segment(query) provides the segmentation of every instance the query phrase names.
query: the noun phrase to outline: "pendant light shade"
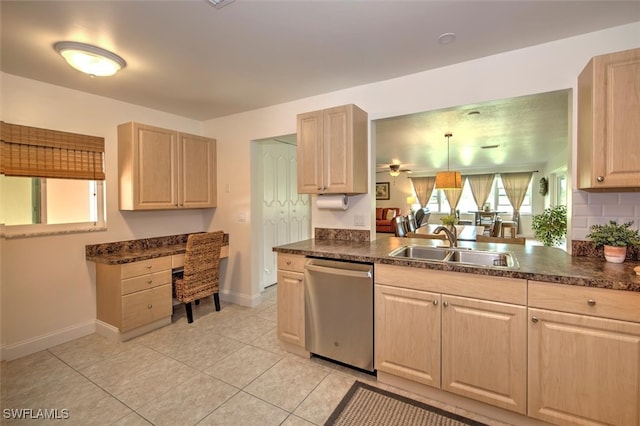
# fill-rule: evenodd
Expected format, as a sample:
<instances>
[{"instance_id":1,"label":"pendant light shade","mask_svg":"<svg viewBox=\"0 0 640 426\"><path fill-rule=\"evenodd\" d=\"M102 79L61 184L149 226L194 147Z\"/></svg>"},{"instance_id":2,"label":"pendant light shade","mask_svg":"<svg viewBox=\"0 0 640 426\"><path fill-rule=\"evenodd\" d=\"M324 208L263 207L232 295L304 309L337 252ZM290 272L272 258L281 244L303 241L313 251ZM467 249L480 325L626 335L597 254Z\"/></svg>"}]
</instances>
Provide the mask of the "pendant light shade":
<instances>
[{"instance_id":1,"label":"pendant light shade","mask_svg":"<svg viewBox=\"0 0 640 426\"><path fill-rule=\"evenodd\" d=\"M446 133L445 136L447 139L447 154L448 164L446 172L438 172L436 175L436 181L435 185L437 189L462 189L462 181L460 172L454 171L449 171L449 163L450 159L449 152L449 139L452 135L452 133Z\"/></svg>"},{"instance_id":2,"label":"pendant light shade","mask_svg":"<svg viewBox=\"0 0 640 426\"><path fill-rule=\"evenodd\" d=\"M461 173L454 171L448 171L446 172L438 172L436 175L436 189L461 189L462 187Z\"/></svg>"},{"instance_id":3,"label":"pendant light shade","mask_svg":"<svg viewBox=\"0 0 640 426\"><path fill-rule=\"evenodd\" d=\"M72 67L91 76L109 76L113 75L126 66L126 62L119 56L109 51L95 46L77 42L67 41L54 43L54 48L67 62Z\"/></svg>"}]
</instances>

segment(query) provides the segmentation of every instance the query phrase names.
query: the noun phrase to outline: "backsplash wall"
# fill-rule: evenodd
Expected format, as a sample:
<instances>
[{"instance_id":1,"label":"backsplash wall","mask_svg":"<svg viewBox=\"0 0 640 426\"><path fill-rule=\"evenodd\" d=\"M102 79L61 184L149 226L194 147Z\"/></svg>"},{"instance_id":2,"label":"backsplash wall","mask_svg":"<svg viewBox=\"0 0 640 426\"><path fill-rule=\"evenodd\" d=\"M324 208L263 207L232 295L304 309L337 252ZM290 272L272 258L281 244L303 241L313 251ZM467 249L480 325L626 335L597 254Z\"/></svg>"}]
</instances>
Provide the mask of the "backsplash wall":
<instances>
[{"instance_id":1,"label":"backsplash wall","mask_svg":"<svg viewBox=\"0 0 640 426\"><path fill-rule=\"evenodd\" d=\"M584 240L589 232L591 226L595 224L604 224L611 220L615 220L619 223L633 221L633 229L640 229L640 192L600 193L595 193L578 190L573 190L572 235L572 240Z\"/></svg>"}]
</instances>

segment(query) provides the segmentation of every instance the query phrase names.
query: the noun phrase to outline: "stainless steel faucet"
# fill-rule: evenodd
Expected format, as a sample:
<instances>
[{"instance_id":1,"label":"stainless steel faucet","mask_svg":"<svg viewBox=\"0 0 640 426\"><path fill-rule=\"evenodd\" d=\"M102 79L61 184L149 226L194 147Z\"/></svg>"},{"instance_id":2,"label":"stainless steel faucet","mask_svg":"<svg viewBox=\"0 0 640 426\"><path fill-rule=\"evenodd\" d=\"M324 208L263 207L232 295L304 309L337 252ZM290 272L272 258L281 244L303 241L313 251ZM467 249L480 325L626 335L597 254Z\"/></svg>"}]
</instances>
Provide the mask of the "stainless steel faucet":
<instances>
[{"instance_id":1,"label":"stainless steel faucet","mask_svg":"<svg viewBox=\"0 0 640 426\"><path fill-rule=\"evenodd\" d=\"M433 234L438 234L442 231L444 231L450 244L450 247L457 247L457 232L455 226L452 231L447 228L443 226L438 226L433 232L435 233Z\"/></svg>"}]
</instances>

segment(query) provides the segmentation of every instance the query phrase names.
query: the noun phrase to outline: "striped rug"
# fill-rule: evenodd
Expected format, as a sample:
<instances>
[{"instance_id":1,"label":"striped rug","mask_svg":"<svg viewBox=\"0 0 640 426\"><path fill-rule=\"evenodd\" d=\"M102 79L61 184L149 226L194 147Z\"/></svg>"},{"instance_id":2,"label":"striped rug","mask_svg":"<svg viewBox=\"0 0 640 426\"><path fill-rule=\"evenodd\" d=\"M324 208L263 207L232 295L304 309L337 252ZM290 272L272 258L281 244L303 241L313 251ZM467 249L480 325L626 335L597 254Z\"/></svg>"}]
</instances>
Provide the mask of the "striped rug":
<instances>
[{"instance_id":1,"label":"striped rug","mask_svg":"<svg viewBox=\"0 0 640 426\"><path fill-rule=\"evenodd\" d=\"M475 421L417 401L356 381L347 393L326 422L324 426L458 426L463 425L486 426L485 424Z\"/></svg>"}]
</instances>

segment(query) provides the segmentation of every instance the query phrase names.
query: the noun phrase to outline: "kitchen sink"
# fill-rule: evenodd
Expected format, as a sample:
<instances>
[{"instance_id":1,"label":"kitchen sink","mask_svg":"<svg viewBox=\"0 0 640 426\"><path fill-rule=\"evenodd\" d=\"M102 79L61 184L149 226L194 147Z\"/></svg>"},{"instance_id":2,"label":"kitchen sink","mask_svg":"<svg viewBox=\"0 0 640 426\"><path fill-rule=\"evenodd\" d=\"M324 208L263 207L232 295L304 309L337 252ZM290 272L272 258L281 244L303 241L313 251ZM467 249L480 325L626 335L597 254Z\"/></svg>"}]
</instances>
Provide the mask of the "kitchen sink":
<instances>
[{"instance_id":1,"label":"kitchen sink","mask_svg":"<svg viewBox=\"0 0 640 426\"><path fill-rule=\"evenodd\" d=\"M407 245L397 248L389 253L390 257L405 258L415 260L433 261L451 263L506 269L517 269L519 264L513 253L506 251L494 251L476 250L468 248L451 248L414 245Z\"/></svg>"},{"instance_id":2,"label":"kitchen sink","mask_svg":"<svg viewBox=\"0 0 640 426\"><path fill-rule=\"evenodd\" d=\"M493 267L510 268L514 269L518 267L517 261L513 254L509 252L499 252L472 250L451 250L449 255L446 260L452 262Z\"/></svg>"},{"instance_id":3,"label":"kitchen sink","mask_svg":"<svg viewBox=\"0 0 640 426\"><path fill-rule=\"evenodd\" d=\"M409 245L407 246L403 246L390 252L389 256L424 260L443 261L450 253L447 248L443 248L427 246L413 245Z\"/></svg>"}]
</instances>

